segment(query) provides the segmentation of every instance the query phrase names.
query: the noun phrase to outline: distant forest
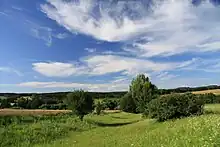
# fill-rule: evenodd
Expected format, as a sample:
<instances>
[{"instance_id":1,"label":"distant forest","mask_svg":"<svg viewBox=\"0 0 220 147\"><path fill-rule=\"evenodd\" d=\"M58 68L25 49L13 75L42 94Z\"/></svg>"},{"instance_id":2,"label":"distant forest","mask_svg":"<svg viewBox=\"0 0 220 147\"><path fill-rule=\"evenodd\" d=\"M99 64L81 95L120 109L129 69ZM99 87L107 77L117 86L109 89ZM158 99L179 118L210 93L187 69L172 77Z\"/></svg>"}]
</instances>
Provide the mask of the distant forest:
<instances>
[{"instance_id":1,"label":"distant forest","mask_svg":"<svg viewBox=\"0 0 220 147\"><path fill-rule=\"evenodd\" d=\"M17 99L18 97L29 96L33 95L33 94L37 95L42 98L45 99L50 99L52 98L57 100L61 100L66 97L66 95L70 92L56 92L52 93L0 93L0 97L1 96L11 99ZM194 87L181 87L173 89L158 89L158 94L163 95L163 94L178 93L190 92L197 91L207 90L216 89L220 89L220 86L218 85L208 85L210 86ZM127 91L123 91L119 92L89 92L92 96L92 97L97 99L112 98L121 98L123 95L127 93Z\"/></svg>"}]
</instances>

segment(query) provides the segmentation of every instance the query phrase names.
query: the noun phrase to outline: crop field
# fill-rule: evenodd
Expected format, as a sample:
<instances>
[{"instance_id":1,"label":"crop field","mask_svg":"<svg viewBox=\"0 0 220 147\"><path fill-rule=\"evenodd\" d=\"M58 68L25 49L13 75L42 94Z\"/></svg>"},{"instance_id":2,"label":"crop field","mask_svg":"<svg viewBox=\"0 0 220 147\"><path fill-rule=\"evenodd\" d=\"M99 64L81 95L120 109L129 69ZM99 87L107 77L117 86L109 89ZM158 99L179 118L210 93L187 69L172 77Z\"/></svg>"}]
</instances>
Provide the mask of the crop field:
<instances>
[{"instance_id":1,"label":"crop field","mask_svg":"<svg viewBox=\"0 0 220 147\"><path fill-rule=\"evenodd\" d=\"M141 114L134 114L117 111L106 111L109 113L104 113L100 115L88 114L82 122L74 116L68 114L64 114L43 116L1 116L0 122L2 126L0 130L0 146L20 146L24 147L28 146L47 147L110 147L126 147L130 146L135 147L175 147L199 147L204 146L211 147L220 146L220 114L215 112L220 112L220 104L213 105L212 104L204 106L206 111L212 111L214 112L195 117L191 117L163 122L157 122L152 119L142 118ZM16 114L19 112L24 113L19 110ZM43 114L43 112L39 112L39 114ZM34 110L35 114L38 112ZM54 112L50 111L53 115Z\"/></svg>"},{"instance_id":2,"label":"crop field","mask_svg":"<svg viewBox=\"0 0 220 147\"><path fill-rule=\"evenodd\" d=\"M218 95L220 95L220 89L214 89L212 90L207 90L199 91L191 92L195 94L199 94L212 93Z\"/></svg>"}]
</instances>

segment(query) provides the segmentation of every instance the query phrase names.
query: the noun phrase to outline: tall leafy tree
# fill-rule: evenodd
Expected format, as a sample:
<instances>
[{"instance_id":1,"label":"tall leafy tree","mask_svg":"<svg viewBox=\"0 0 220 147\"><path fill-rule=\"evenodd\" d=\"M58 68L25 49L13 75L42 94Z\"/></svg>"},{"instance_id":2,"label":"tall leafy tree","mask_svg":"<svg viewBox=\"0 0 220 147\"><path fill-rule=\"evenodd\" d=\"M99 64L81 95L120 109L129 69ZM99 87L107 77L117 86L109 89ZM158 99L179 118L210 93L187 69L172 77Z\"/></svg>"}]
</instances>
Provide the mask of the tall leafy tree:
<instances>
[{"instance_id":1,"label":"tall leafy tree","mask_svg":"<svg viewBox=\"0 0 220 147\"><path fill-rule=\"evenodd\" d=\"M91 112L92 112L94 104L94 101L90 94L87 92L82 91L84 90L79 90L75 91L71 93L67 94L67 98L65 100L66 105L67 103L68 108L72 110L74 114L78 116L81 119L79 120L83 120L84 116Z\"/></svg>"},{"instance_id":2,"label":"tall leafy tree","mask_svg":"<svg viewBox=\"0 0 220 147\"><path fill-rule=\"evenodd\" d=\"M136 77L136 78L132 80L130 87L130 92L135 103L137 107L137 111L143 113L147 105L152 99L156 98L157 87L153 84L152 84L147 76L146 78L144 74L141 74Z\"/></svg>"}]
</instances>

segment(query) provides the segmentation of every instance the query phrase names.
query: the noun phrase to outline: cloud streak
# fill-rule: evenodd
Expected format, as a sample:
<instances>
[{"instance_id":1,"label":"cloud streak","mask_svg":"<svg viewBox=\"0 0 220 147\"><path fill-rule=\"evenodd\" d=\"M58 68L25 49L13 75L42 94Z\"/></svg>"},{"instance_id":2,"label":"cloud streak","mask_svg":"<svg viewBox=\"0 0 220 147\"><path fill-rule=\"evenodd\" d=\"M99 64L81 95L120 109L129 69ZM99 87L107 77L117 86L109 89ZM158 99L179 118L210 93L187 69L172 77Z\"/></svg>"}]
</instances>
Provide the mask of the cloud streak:
<instances>
[{"instance_id":1,"label":"cloud streak","mask_svg":"<svg viewBox=\"0 0 220 147\"><path fill-rule=\"evenodd\" d=\"M202 2L199 6L195 6L188 0L177 1L179 0L152 1L152 5L147 6L138 1L119 2L113 5L109 2L86 1L72 2L56 1L48 0L48 3L41 5L42 12L43 12L50 18L68 30L74 32L76 31L83 34L91 36L97 39L111 42L118 41L135 41L131 44L133 49L138 56L150 57L155 56L168 56L185 53L186 52L204 52L211 51L215 52L220 50L219 46L220 38L219 32L220 28L219 8L207 1Z\"/></svg>"}]
</instances>

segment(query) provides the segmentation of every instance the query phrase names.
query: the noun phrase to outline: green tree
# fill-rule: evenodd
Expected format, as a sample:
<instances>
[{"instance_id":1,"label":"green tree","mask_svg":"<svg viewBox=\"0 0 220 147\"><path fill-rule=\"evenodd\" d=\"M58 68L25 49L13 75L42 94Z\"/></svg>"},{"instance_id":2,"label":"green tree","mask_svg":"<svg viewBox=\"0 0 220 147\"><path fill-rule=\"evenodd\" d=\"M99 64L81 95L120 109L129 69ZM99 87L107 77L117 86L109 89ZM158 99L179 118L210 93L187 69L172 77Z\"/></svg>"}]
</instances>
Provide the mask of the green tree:
<instances>
[{"instance_id":1,"label":"green tree","mask_svg":"<svg viewBox=\"0 0 220 147\"><path fill-rule=\"evenodd\" d=\"M71 93L67 94L67 98L65 100L66 105L67 103L68 108L72 110L74 114L75 114L81 119L79 120L83 120L83 117L89 113L92 112L93 108L94 101L90 94L89 93L82 90L78 90L76 91L75 91Z\"/></svg>"},{"instance_id":2,"label":"green tree","mask_svg":"<svg viewBox=\"0 0 220 147\"><path fill-rule=\"evenodd\" d=\"M17 106L23 108L27 108L28 100L29 99L25 98L21 97L22 98L19 98L16 100Z\"/></svg>"},{"instance_id":3,"label":"green tree","mask_svg":"<svg viewBox=\"0 0 220 147\"><path fill-rule=\"evenodd\" d=\"M9 101L7 100L9 99L2 99L1 102L1 106L0 104L1 108L10 108L10 106L11 106Z\"/></svg>"},{"instance_id":4,"label":"green tree","mask_svg":"<svg viewBox=\"0 0 220 147\"><path fill-rule=\"evenodd\" d=\"M32 99L31 103L28 104L30 104L30 108L33 109L38 109L43 103L43 101L39 98L40 97L36 95L32 95L31 98Z\"/></svg>"},{"instance_id":5,"label":"green tree","mask_svg":"<svg viewBox=\"0 0 220 147\"><path fill-rule=\"evenodd\" d=\"M156 98L157 88L155 85L151 83L148 77L144 77L146 76L143 74L141 74L136 77L136 78L132 80L130 87L130 91L135 103L137 107L137 111L143 113L146 108L147 104L153 99Z\"/></svg>"}]
</instances>

